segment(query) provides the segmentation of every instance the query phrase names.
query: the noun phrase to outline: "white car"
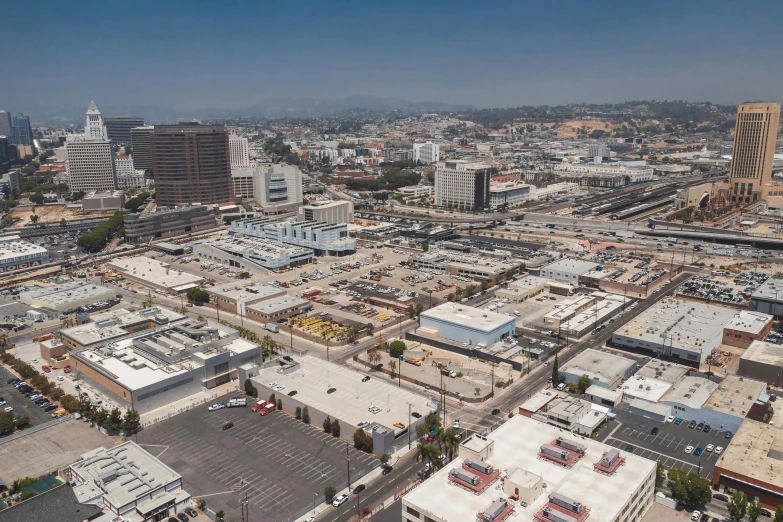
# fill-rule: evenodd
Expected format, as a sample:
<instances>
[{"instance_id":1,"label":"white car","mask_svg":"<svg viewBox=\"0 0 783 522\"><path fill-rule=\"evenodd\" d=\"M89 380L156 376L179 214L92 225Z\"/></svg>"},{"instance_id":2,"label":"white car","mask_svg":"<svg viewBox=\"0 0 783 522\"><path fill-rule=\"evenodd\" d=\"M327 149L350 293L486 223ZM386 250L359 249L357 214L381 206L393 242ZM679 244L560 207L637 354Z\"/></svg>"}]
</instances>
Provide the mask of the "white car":
<instances>
[{"instance_id":1,"label":"white car","mask_svg":"<svg viewBox=\"0 0 783 522\"><path fill-rule=\"evenodd\" d=\"M705 452L713 452L714 448L713 444L708 444L705 449Z\"/></svg>"},{"instance_id":2,"label":"white car","mask_svg":"<svg viewBox=\"0 0 783 522\"><path fill-rule=\"evenodd\" d=\"M690 454L693 452L694 448L693 446L687 446L684 450L684 451L686 454Z\"/></svg>"},{"instance_id":3,"label":"white car","mask_svg":"<svg viewBox=\"0 0 783 522\"><path fill-rule=\"evenodd\" d=\"M276 389L274 388L278 385L277 384L276 382L270 382L268 385L269 388Z\"/></svg>"},{"instance_id":4,"label":"white car","mask_svg":"<svg viewBox=\"0 0 783 522\"><path fill-rule=\"evenodd\" d=\"M714 450L715 455L720 455L723 451L724 448L720 446L717 446Z\"/></svg>"},{"instance_id":5,"label":"white car","mask_svg":"<svg viewBox=\"0 0 783 522\"><path fill-rule=\"evenodd\" d=\"M459 429L460 428L460 424L459 420L455 420L452 427L455 429Z\"/></svg>"},{"instance_id":6,"label":"white car","mask_svg":"<svg viewBox=\"0 0 783 522\"><path fill-rule=\"evenodd\" d=\"M691 517L691 521L698 521L701 515L701 512L697 510L693 512Z\"/></svg>"},{"instance_id":7,"label":"white car","mask_svg":"<svg viewBox=\"0 0 783 522\"><path fill-rule=\"evenodd\" d=\"M8 413L12 412L13 410L13 408L11 407L8 407L4 408L4 411Z\"/></svg>"},{"instance_id":8,"label":"white car","mask_svg":"<svg viewBox=\"0 0 783 522\"><path fill-rule=\"evenodd\" d=\"M57 381L63 381L64 379L64 377L62 376L58 376L57 379Z\"/></svg>"},{"instance_id":9,"label":"white car","mask_svg":"<svg viewBox=\"0 0 783 522\"><path fill-rule=\"evenodd\" d=\"M38 359L34 359L31 361L33 364L37 364L39 362Z\"/></svg>"},{"instance_id":10,"label":"white car","mask_svg":"<svg viewBox=\"0 0 783 522\"><path fill-rule=\"evenodd\" d=\"M346 494L342 494L334 499L332 504L335 508L340 506L348 500L348 495Z\"/></svg>"},{"instance_id":11,"label":"white car","mask_svg":"<svg viewBox=\"0 0 783 522\"><path fill-rule=\"evenodd\" d=\"M277 391L282 391L286 388L282 385L277 385L274 389Z\"/></svg>"},{"instance_id":12,"label":"white car","mask_svg":"<svg viewBox=\"0 0 783 522\"><path fill-rule=\"evenodd\" d=\"M221 403L211 405L208 409L208 411L216 411L222 409L226 407L226 405Z\"/></svg>"},{"instance_id":13,"label":"white car","mask_svg":"<svg viewBox=\"0 0 783 522\"><path fill-rule=\"evenodd\" d=\"M667 423L672 423L674 419L674 416L668 416L666 420Z\"/></svg>"}]
</instances>

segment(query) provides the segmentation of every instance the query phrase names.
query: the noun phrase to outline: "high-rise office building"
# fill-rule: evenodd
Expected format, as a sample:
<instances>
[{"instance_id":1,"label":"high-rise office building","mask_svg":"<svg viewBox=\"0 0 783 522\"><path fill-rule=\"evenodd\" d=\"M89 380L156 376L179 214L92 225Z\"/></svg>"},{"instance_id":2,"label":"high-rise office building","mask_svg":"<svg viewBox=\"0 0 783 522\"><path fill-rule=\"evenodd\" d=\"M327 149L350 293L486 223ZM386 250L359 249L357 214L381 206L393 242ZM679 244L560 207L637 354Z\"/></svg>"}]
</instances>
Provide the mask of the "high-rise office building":
<instances>
[{"instance_id":1,"label":"high-rise office building","mask_svg":"<svg viewBox=\"0 0 783 522\"><path fill-rule=\"evenodd\" d=\"M114 144L126 144L131 143L132 139L131 134L131 129L138 127L144 126L144 118L125 116L119 116L117 117L106 117L104 121L106 127L108 138Z\"/></svg>"},{"instance_id":2,"label":"high-rise office building","mask_svg":"<svg viewBox=\"0 0 783 522\"><path fill-rule=\"evenodd\" d=\"M11 123L11 128L10 143L27 146L33 147L33 138L30 121L29 117L19 113L18 115L13 117Z\"/></svg>"},{"instance_id":3,"label":"high-rise office building","mask_svg":"<svg viewBox=\"0 0 783 522\"><path fill-rule=\"evenodd\" d=\"M8 137L4 135L0 135L0 174L7 172L10 168L11 156L11 152Z\"/></svg>"},{"instance_id":4,"label":"high-rise office building","mask_svg":"<svg viewBox=\"0 0 783 522\"><path fill-rule=\"evenodd\" d=\"M460 160L442 161L437 164L435 174L435 204L439 206L449 206L476 209L486 209L490 207L490 173L487 165Z\"/></svg>"},{"instance_id":5,"label":"high-rise office building","mask_svg":"<svg viewBox=\"0 0 783 522\"><path fill-rule=\"evenodd\" d=\"M152 169L151 137L154 130L154 126L143 126L130 129L132 150L135 168L146 170Z\"/></svg>"},{"instance_id":6,"label":"high-rise office building","mask_svg":"<svg viewBox=\"0 0 783 522\"><path fill-rule=\"evenodd\" d=\"M97 139L106 140L108 137L101 113L99 109L94 101L90 101L87 111L84 136L88 139Z\"/></svg>"},{"instance_id":7,"label":"high-rise office building","mask_svg":"<svg viewBox=\"0 0 783 522\"><path fill-rule=\"evenodd\" d=\"M249 160L248 139L246 138L237 136L233 134L229 136L229 141L231 164L231 168L242 167L249 167Z\"/></svg>"},{"instance_id":8,"label":"high-rise office building","mask_svg":"<svg viewBox=\"0 0 783 522\"><path fill-rule=\"evenodd\" d=\"M772 102L751 102L739 105L737 114L729 177L729 200L736 203L749 203L759 200L764 188L771 180L775 148L781 108L779 104Z\"/></svg>"},{"instance_id":9,"label":"high-rise office building","mask_svg":"<svg viewBox=\"0 0 783 522\"><path fill-rule=\"evenodd\" d=\"M424 143L417 143L413 145L413 160L422 164L429 164L438 162L440 160L439 145L429 142Z\"/></svg>"},{"instance_id":10,"label":"high-rise office building","mask_svg":"<svg viewBox=\"0 0 783 522\"><path fill-rule=\"evenodd\" d=\"M151 140L152 164L156 187L156 198L158 206L173 206L184 203L225 204L233 201L228 133L222 124L210 125L203 125L196 123L171 125L155 125Z\"/></svg>"},{"instance_id":11,"label":"high-rise office building","mask_svg":"<svg viewBox=\"0 0 783 522\"><path fill-rule=\"evenodd\" d=\"M265 214L277 214L296 211L303 201L302 180L302 172L298 167L291 165L272 164L266 171L259 172L254 179L254 199L262 207Z\"/></svg>"},{"instance_id":12,"label":"high-rise office building","mask_svg":"<svg viewBox=\"0 0 783 522\"><path fill-rule=\"evenodd\" d=\"M82 138L68 142L66 146L67 156L66 168L69 180L69 189L73 192L83 191L87 192L99 190L116 190L116 182L112 146L109 140Z\"/></svg>"},{"instance_id":13,"label":"high-rise office building","mask_svg":"<svg viewBox=\"0 0 783 522\"><path fill-rule=\"evenodd\" d=\"M11 130L11 116L10 112L4 110L0 110L0 136L7 136L10 140Z\"/></svg>"}]
</instances>

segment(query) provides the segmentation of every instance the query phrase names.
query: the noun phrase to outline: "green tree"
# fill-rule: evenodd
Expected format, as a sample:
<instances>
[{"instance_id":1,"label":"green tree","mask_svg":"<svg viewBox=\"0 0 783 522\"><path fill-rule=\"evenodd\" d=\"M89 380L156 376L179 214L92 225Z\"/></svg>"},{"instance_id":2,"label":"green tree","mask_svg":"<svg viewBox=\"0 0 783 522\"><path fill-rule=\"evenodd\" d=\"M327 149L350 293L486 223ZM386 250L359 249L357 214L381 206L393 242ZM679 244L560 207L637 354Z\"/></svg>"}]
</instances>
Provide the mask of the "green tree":
<instances>
[{"instance_id":1,"label":"green tree","mask_svg":"<svg viewBox=\"0 0 783 522\"><path fill-rule=\"evenodd\" d=\"M276 403L276 398L275 393L271 393L268 399L268 402L273 404Z\"/></svg>"},{"instance_id":2,"label":"green tree","mask_svg":"<svg viewBox=\"0 0 783 522\"><path fill-rule=\"evenodd\" d=\"M206 507L206 500L202 498L198 498L196 502L197 507L201 512L205 511Z\"/></svg>"},{"instance_id":3,"label":"green tree","mask_svg":"<svg viewBox=\"0 0 783 522\"><path fill-rule=\"evenodd\" d=\"M427 252L429 250L429 246L427 242L425 242L421 244L421 249L422 247L423 252Z\"/></svg>"},{"instance_id":4,"label":"green tree","mask_svg":"<svg viewBox=\"0 0 783 522\"><path fill-rule=\"evenodd\" d=\"M692 506L704 506L711 500L712 492L710 482L699 475L695 473L689 473L677 468L671 468L668 472L668 485L673 497L686 503Z\"/></svg>"},{"instance_id":5,"label":"green tree","mask_svg":"<svg viewBox=\"0 0 783 522\"><path fill-rule=\"evenodd\" d=\"M307 406L305 406L302 411L302 415L301 419L303 423L309 424L310 422L310 417L309 410Z\"/></svg>"},{"instance_id":6,"label":"green tree","mask_svg":"<svg viewBox=\"0 0 783 522\"><path fill-rule=\"evenodd\" d=\"M296 421L297 420L301 420L302 408L300 407L296 407L295 414Z\"/></svg>"},{"instance_id":7,"label":"green tree","mask_svg":"<svg viewBox=\"0 0 783 522\"><path fill-rule=\"evenodd\" d=\"M663 465L660 461L656 461L656 474L655 485L656 489L660 489L663 486L666 474L665 469Z\"/></svg>"},{"instance_id":8,"label":"green tree","mask_svg":"<svg viewBox=\"0 0 783 522\"><path fill-rule=\"evenodd\" d=\"M332 422L330 416L327 416L324 421L323 424L323 429L325 433L331 433L332 427Z\"/></svg>"},{"instance_id":9,"label":"green tree","mask_svg":"<svg viewBox=\"0 0 783 522\"><path fill-rule=\"evenodd\" d=\"M246 379L246 380L244 384L244 388L246 395L253 397L257 397L257 390L250 379Z\"/></svg>"},{"instance_id":10,"label":"green tree","mask_svg":"<svg viewBox=\"0 0 783 522\"><path fill-rule=\"evenodd\" d=\"M552 365L552 381L553 385L557 385L560 381L559 368L558 358L558 354L556 353L554 361Z\"/></svg>"},{"instance_id":11,"label":"green tree","mask_svg":"<svg viewBox=\"0 0 783 522\"><path fill-rule=\"evenodd\" d=\"M388 363L389 368L392 373L395 374L396 374L397 368L397 362L395 359L391 359Z\"/></svg>"},{"instance_id":12,"label":"green tree","mask_svg":"<svg viewBox=\"0 0 783 522\"><path fill-rule=\"evenodd\" d=\"M283 411L283 406L282 399L278 397L276 407L278 411Z\"/></svg>"},{"instance_id":13,"label":"green tree","mask_svg":"<svg viewBox=\"0 0 783 522\"><path fill-rule=\"evenodd\" d=\"M329 501L334 498L337 493L337 490L332 486L330 485L325 487L323 493L326 500Z\"/></svg>"},{"instance_id":14,"label":"green tree","mask_svg":"<svg viewBox=\"0 0 783 522\"><path fill-rule=\"evenodd\" d=\"M122 412L117 408L113 408L109 414L107 422L106 429L110 431L119 431L122 427L123 423Z\"/></svg>"},{"instance_id":15,"label":"green tree","mask_svg":"<svg viewBox=\"0 0 783 522\"><path fill-rule=\"evenodd\" d=\"M730 500L727 504L727 510L732 521L738 522L744 517L747 512L748 506L748 501L747 496L744 492L738 491L732 495Z\"/></svg>"},{"instance_id":16,"label":"green tree","mask_svg":"<svg viewBox=\"0 0 783 522\"><path fill-rule=\"evenodd\" d=\"M122 430L129 434L135 433L140 427L140 415L135 409L131 409L126 411L125 415L122 422Z\"/></svg>"},{"instance_id":17,"label":"green tree","mask_svg":"<svg viewBox=\"0 0 783 522\"><path fill-rule=\"evenodd\" d=\"M210 298L209 293L199 288L192 288L187 291L187 295L188 299L194 302L199 303L205 303L209 302Z\"/></svg>"},{"instance_id":18,"label":"green tree","mask_svg":"<svg viewBox=\"0 0 783 522\"><path fill-rule=\"evenodd\" d=\"M79 400L72 395L64 395L61 400L61 406L65 409L70 413L77 412L79 409Z\"/></svg>"},{"instance_id":19,"label":"green tree","mask_svg":"<svg viewBox=\"0 0 783 522\"><path fill-rule=\"evenodd\" d=\"M4 412L0 412L0 435L7 435L13 433L15 428L13 415L11 413L7 413L3 411Z\"/></svg>"},{"instance_id":20,"label":"green tree","mask_svg":"<svg viewBox=\"0 0 783 522\"><path fill-rule=\"evenodd\" d=\"M382 357L381 351L377 349L373 349L368 352L368 359L370 363L374 366L378 364L381 361Z\"/></svg>"},{"instance_id":21,"label":"green tree","mask_svg":"<svg viewBox=\"0 0 783 522\"><path fill-rule=\"evenodd\" d=\"M591 383L589 377L586 375L584 375L578 378L577 387L579 393L584 394L587 388L590 387Z\"/></svg>"},{"instance_id":22,"label":"green tree","mask_svg":"<svg viewBox=\"0 0 783 522\"><path fill-rule=\"evenodd\" d=\"M19 415L14 418L14 424L17 429L22 429L30 425L30 420L28 416L26 415Z\"/></svg>"},{"instance_id":23,"label":"green tree","mask_svg":"<svg viewBox=\"0 0 783 522\"><path fill-rule=\"evenodd\" d=\"M756 522L758 518L761 514L761 505L757 501L748 504L748 508L747 512L749 520L749 522Z\"/></svg>"},{"instance_id":24,"label":"green tree","mask_svg":"<svg viewBox=\"0 0 783 522\"><path fill-rule=\"evenodd\" d=\"M215 513L216 521L217 522L224 522L225 513L222 509L220 510L219 510Z\"/></svg>"},{"instance_id":25,"label":"green tree","mask_svg":"<svg viewBox=\"0 0 783 522\"><path fill-rule=\"evenodd\" d=\"M406 346L404 342L400 340L396 340L389 344L389 352L390 356L398 360L400 356L402 356L406 348Z\"/></svg>"},{"instance_id":26,"label":"green tree","mask_svg":"<svg viewBox=\"0 0 783 522\"><path fill-rule=\"evenodd\" d=\"M331 424L331 433L334 437L339 438L341 433L341 427L338 419L335 419Z\"/></svg>"},{"instance_id":27,"label":"green tree","mask_svg":"<svg viewBox=\"0 0 783 522\"><path fill-rule=\"evenodd\" d=\"M384 454L380 456L379 459L382 465L386 465L391 459L391 455L388 454Z\"/></svg>"},{"instance_id":28,"label":"green tree","mask_svg":"<svg viewBox=\"0 0 783 522\"><path fill-rule=\"evenodd\" d=\"M25 491L21 493L20 497L20 501L24 501L28 499L38 495L39 494L35 491Z\"/></svg>"},{"instance_id":29,"label":"green tree","mask_svg":"<svg viewBox=\"0 0 783 522\"><path fill-rule=\"evenodd\" d=\"M774 516L773 522L783 522L783 505L778 505Z\"/></svg>"}]
</instances>

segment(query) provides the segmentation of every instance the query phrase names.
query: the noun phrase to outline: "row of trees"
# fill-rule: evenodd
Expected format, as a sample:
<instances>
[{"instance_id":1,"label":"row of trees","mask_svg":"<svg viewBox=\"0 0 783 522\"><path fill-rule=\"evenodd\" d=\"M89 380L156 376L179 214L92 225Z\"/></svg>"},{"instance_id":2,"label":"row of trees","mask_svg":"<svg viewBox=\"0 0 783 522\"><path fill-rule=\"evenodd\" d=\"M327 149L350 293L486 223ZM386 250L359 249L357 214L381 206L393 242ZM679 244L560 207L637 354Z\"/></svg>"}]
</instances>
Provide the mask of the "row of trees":
<instances>
[{"instance_id":1,"label":"row of trees","mask_svg":"<svg viewBox=\"0 0 783 522\"><path fill-rule=\"evenodd\" d=\"M273 355L282 353L284 349L284 345L274 340L268 334L261 337L251 330L242 326L234 324L224 320L220 320L221 324L228 326L238 331L241 337L250 341L261 345L264 359L267 359Z\"/></svg>"},{"instance_id":2,"label":"row of trees","mask_svg":"<svg viewBox=\"0 0 783 522\"><path fill-rule=\"evenodd\" d=\"M93 406L87 397L83 396L76 401L76 408L81 415L86 419L110 432L117 432L122 431L128 434L135 433L140 428L140 414L135 410L126 410L124 416L120 409L116 408L109 410Z\"/></svg>"},{"instance_id":3,"label":"row of trees","mask_svg":"<svg viewBox=\"0 0 783 522\"><path fill-rule=\"evenodd\" d=\"M111 235L117 232L123 226L123 211L117 211L106 221L98 225L90 232L79 237L78 241L78 245L90 252L97 252L103 248Z\"/></svg>"},{"instance_id":4,"label":"row of trees","mask_svg":"<svg viewBox=\"0 0 783 522\"><path fill-rule=\"evenodd\" d=\"M150 196L150 192L142 192L133 198L129 200L125 203L125 208L132 212L136 212L144 203Z\"/></svg>"},{"instance_id":5,"label":"row of trees","mask_svg":"<svg viewBox=\"0 0 783 522\"><path fill-rule=\"evenodd\" d=\"M339 438L341 431L341 427L338 419L332 420L329 415L324 421L323 428L325 433L331 433L334 437Z\"/></svg>"}]
</instances>

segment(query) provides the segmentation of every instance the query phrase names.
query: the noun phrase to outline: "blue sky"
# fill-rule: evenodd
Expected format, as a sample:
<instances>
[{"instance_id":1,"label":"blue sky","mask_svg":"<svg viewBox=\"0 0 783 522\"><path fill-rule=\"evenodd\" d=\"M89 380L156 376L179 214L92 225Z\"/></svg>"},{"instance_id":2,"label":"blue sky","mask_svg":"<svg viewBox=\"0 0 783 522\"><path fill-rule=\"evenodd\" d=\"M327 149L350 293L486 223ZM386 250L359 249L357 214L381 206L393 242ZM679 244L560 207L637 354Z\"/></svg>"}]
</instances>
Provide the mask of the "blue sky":
<instances>
[{"instance_id":1,"label":"blue sky","mask_svg":"<svg viewBox=\"0 0 783 522\"><path fill-rule=\"evenodd\" d=\"M28 112L40 107L85 106L93 98L102 106L157 106L181 109L243 107L286 96L332 99L355 95L394 97L414 101L439 101L489 107L578 102L609 102L636 99L681 99L733 103L751 99L783 100L783 32L778 28L783 15L783 1L556 1L361 1L198 1L68 2L12 0L2 7L0 108Z\"/></svg>"}]
</instances>

